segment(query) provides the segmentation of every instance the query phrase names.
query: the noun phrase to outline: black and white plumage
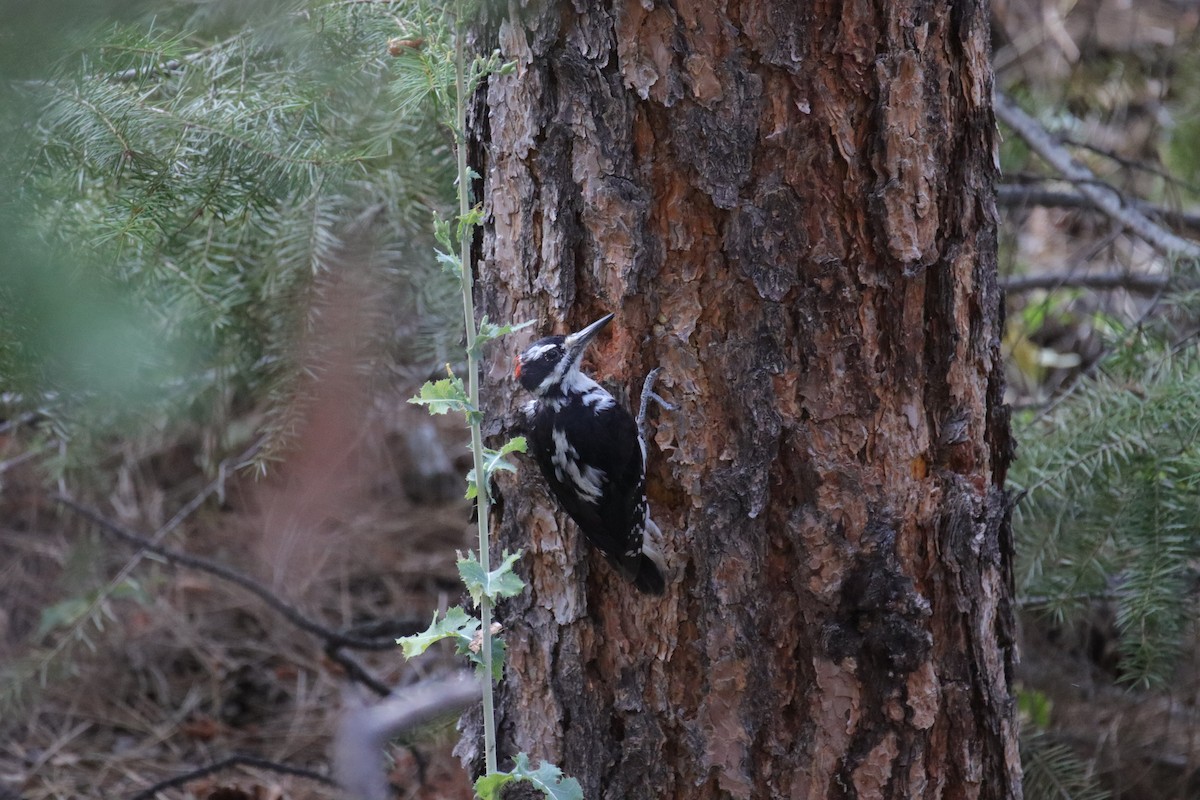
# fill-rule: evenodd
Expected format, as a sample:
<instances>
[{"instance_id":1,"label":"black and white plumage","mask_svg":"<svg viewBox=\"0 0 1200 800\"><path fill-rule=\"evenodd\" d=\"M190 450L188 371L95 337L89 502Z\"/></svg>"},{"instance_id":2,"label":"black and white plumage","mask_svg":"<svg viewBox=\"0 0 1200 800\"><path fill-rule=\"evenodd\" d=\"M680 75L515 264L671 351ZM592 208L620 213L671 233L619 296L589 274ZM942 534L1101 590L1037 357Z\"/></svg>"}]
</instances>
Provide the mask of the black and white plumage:
<instances>
[{"instance_id":1,"label":"black and white plumage","mask_svg":"<svg viewBox=\"0 0 1200 800\"><path fill-rule=\"evenodd\" d=\"M662 558L647 539L647 530L658 531L649 517L645 491L645 446L633 417L612 395L578 368L588 344L614 317L611 313L571 336L552 336L533 343L517 360L515 374L522 386L536 396L526 408L529 448L556 498L590 542L640 590L656 595L666 591Z\"/></svg>"}]
</instances>

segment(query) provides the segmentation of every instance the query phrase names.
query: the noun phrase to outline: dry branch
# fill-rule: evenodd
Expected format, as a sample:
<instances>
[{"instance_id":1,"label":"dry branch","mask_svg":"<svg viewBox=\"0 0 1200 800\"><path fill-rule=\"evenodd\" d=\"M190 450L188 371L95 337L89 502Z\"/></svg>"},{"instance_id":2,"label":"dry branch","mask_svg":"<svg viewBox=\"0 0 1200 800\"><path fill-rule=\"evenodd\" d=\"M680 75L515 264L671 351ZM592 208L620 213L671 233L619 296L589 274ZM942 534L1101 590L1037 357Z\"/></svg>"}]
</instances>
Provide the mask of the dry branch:
<instances>
[{"instance_id":1,"label":"dry branch","mask_svg":"<svg viewBox=\"0 0 1200 800\"><path fill-rule=\"evenodd\" d=\"M996 91L994 95L994 108L996 117L1027 143L1029 147L1076 187L1079 193L1115 222L1151 245L1163 255L1200 260L1200 246L1165 229L1136 208L1126 203L1119 191L1099 179L1091 170L1074 159L1070 152L1038 122L1022 110L1002 92Z\"/></svg>"},{"instance_id":2,"label":"dry branch","mask_svg":"<svg viewBox=\"0 0 1200 800\"><path fill-rule=\"evenodd\" d=\"M98 512L62 495L55 495L53 500L97 525L101 530L141 549L159 556L172 563L205 572L236 585L259 598L294 626L325 641L325 654L344 667L349 678L363 684L381 696L389 694L390 688L374 677L354 659L338 651L342 648L378 651L395 649L395 637L416 633L424 628L424 622L404 620L382 621L372 624L381 632L379 636L365 637L349 632L334 630L310 618L251 578L223 565L198 556L180 552L160 545L107 518Z\"/></svg>"},{"instance_id":3,"label":"dry branch","mask_svg":"<svg viewBox=\"0 0 1200 800\"><path fill-rule=\"evenodd\" d=\"M1042 273L1043 274L1014 276L1002 280L1001 284L1005 291L1011 293L1018 293L1040 289L1064 289L1077 288L1103 290L1122 289L1133 293L1153 295L1166 290L1170 285L1170 279L1164 275L1128 274L1124 273L1085 274Z\"/></svg>"},{"instance_id":4,"label":"dry branch","mask_svg":"<svg viewBox=\"0 0 1200 800\"><path fill-rule=\"evenodd\" d=\"M288 775L300 777L331 786L336 786L335 782L326 776L311 770L287 765L257 757L245 755L236 755L221 761L195 769L169 779L157 783L133 796L130 800L152 800L160 791L183 786L190 782L224 770L239 766L248 766Z\"/></svg>"},{"instance_id":5,"label":"dry branch","mask_svg":"<svg viewBox=\"0 0 1200 800\"><path fill-rule=\"evenodd\" d=\"M387 741L407 731L424 726L440 718L458 715L481 698L481 683L468 673L460 673L450 677L424 682L401 690L383 702L346 713L339 725L334 747L335 770L340 784L348 796L368 800L388 800L391 796L381 758L381 750Z\"/></svg>"},{"instance_id":6,"label":"dry branch","mask_svg":"<svg viewBox=\"0 0 1200 800\"><path fill-rule=\"evenodd\" d=\"M1095 204L1087 197L1077 192L1054 189L1018 183L1003 183L996 186L997 205L1009 208L1020 208L1030 206L1092 210L1098 210ZM1200 231L1200 214L1190 213L1135 199L1125 198L1126 203L1147 215L1174 227Z\"/></svg>"}]
</instances>

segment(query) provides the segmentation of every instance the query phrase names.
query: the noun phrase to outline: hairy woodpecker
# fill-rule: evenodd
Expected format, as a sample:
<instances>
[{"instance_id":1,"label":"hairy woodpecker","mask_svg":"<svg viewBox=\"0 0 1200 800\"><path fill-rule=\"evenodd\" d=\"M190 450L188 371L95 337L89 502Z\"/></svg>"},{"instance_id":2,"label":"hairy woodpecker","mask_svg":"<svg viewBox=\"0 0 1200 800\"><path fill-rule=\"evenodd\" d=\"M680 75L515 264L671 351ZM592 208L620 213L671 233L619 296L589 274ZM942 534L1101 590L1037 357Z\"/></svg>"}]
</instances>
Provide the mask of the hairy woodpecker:
<instances>
[{"instance_id":1,"label":"hairy woodpecker","mask_svg":"<svg viewBox=\"0 0 1200 800\"><path fill-rule=\"evenodd\" d=\"M665 591L664 566L661 556L648 540L647 531L658 531L650 518L645 493L645 445L632 415L606 390L580 370L580 362L589 343L614 317L611 313L572 335L546 337L532 344L516 361L514 373L523 387L535 395L535 400L526 407L529 448L558 502L594 547L598 548L619 571L645 593L661 594Z\"/></svg>"}]
</instances>

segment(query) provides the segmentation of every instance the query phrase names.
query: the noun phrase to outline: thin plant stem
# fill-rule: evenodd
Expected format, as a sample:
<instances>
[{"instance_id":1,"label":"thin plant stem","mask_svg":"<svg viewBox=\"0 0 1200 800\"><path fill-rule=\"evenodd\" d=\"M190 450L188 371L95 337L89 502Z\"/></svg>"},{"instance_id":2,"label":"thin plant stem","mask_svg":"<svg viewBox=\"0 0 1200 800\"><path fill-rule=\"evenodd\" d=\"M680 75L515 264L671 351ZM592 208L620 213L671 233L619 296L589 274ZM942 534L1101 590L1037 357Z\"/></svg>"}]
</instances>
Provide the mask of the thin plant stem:
<instances>
[{"instance_id":1,"label":"thin plant stem","mask_svg":"<svg viewBox=\"0 0 1200 800\"><path fill-rule=\"evenodd\" d=\"M469 422L477 491L476 501L479 544L479 562L485 574L490 572L489 529L489 488L484 466L483 444L479 417L479 369L477 349L475 343L477 334L472 294L473 278L470 259L471 227L463 224L470 214L470 183L467 165L465 132L466 124L464 47L460 13L456 22L455 54L456 58L456 102L455 137L457 164L457 189L459 204L459 236L462 296L468 360L468 378ZM485 593L480 599L481 649L483 664L482 698L485 742L485 771L489 774L497 772L496 741L494 714L492 634L492 603Z\"/></svg>"}]
</instances>

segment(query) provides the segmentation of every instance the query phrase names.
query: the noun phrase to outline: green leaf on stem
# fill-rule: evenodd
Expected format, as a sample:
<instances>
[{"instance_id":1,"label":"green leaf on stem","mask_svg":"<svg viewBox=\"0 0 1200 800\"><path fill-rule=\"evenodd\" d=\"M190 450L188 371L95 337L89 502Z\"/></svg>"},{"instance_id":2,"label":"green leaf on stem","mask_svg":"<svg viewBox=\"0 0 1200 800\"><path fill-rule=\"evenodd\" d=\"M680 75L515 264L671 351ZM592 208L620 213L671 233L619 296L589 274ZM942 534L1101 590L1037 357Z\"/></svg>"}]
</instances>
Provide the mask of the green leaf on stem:
<instances>
[{"instance_id":1,"label":"green leaf on stem","mask_svg":"<svg viewBox=\"0 0 1200 800\"><path fill-rule=\"evenodd\" d=\"M517 436L507 442L498 450L485 449L485 457L484 466L485 472L489 477L495 470L503 470L515 473L516 467L510 462L506 461L504 457L516 452L527 453L527 439L523 436Z\"/></svg>"},{"instance_id":2,"label":"green leaf on stem","mask_svg":"<svg viewBox=\"0 0 1200 800\"><path fill-rule=\"evenodd\" d=\"M451 236L449 220L442 219L435 211L434 220L434 232L436 241L444 247L448 251L453 251L455 247Z\"/></svg>"},{"instance_id":3,"label":"green leaf on stem","mask_svg":"<svg viewBox=\"0 0 1200 800\"><path fill-rule=\"evenodd\" d=\"M422 654L435 643L447 639L454 640L456 654L465 656L476 665L477 672L481 673L485 667L482 651L481 620L467 613L462 607L457 606L447 610L442 619L438 621L436 611L430 626L421 633L397 639L405 657L410 659ZM492 680L500 680L507 648L504 642L497 634L499 626L494 623L494 629L490 637L492 656Z\"/></svg>"},{"instance_id":4,"label":"green leaf on stem","mask_svg":"<svg viewBox=\"0 0 1200 800\"><path fill-rule=\"evenodd\" d=\"M498 325L489 321L486 316L479 323L476 336L472 346L471 353L478 358L483 345L502 336L519 331L533 325L535 321L531 320L522 323L509 325Z\"/></svg>"},{"instance_id":5,"label":"green leaf on stem","mask_svg":"<svg viewBox=\"0 0 1200 800\"><path fill-rule=\"evenodd\" d=\"M584 800L580 783L575 778L564 778L561 768L544 761L538 769L532 769L528 756L524 753L520 753L515 756L513 770L505 773L491 773L478 779L473 787L480 800L499 800L502 788L511 783L521 781L532 783L549 800Z\"/></svg>"},{"instance_id":6,"label":"green leaf on stem","mask_svg":"<svg viewBox=\"0 0 1200 800\"><path fill-rule=\"evenodd\" d=\"M492 646L492 681L499 681L502 677L506 654L506 643L503 638L493 633L490 639ZM470 661L476 664L476 673L482 675L485 667L481 655L477 652L469 652ZM499 628L499 623L493 623L494 627Z\"/></svg>"},{"instance_id":7,"label":"green leaf on stem","mask_svg":"<svg viewBox=\"0 0 1200 800\"><path fill-rule=\"evenodd\" d=\"M464 215L460 215L457 222L457 233L460 242L470 237L472 230L484 220L483 207L480 203L470 208Z\"/></svg>"},{"instance_id":8,"label":"green leaf on stem","mask_svg":"<svg viewBox=\"0 0 1200 800\"><path fill-rule=\"evenodd\" d=\"M456 643L470 645L480 628L480 620L470 615L462 607L456 606L447 610L440 622L435 611L431 625L423 632L397 639L397 643L401 645L404 656L410 659L422 654L431 646L437 642L449 638L455 639Z\"/></svg>"},{"instance_id":9,"label":"green leaf on stem","mask_svg":"<svg viewBox=\"0 0 1200 800\"><path fill-rule=\"evenodd\" d=\"M453 410L461 411L469 415L473 412L477 413L470 403L462 380L455 375L445 379L427 382L422 386L418 395L410 399L409 403L426 406L431 414L444 414Z\"/></svg>"},{"instance_id":10,"label":"green leaf on stem","mask_svg":"<svg viewBox=\"0 0 1200 800\"><path fill-rule=\"evenodd\" d=\"M441 250L435 250L436 259L446 272L455 276L459 277L461 273L461 262L458 256Z\"/></svg>"},{"instance_id":11,"label":"green leaf on stem","mask_svg":"<svg viewBox=\"0 0 1200 800\"><path fill-rule=\"evenodd\" d=\"M525 585L521 578L514 572L513 567L522 554L521 550L514 553L506 553L502 563L495 569L487 573L472 552L465 558L460 558L457 563L460 575L476 605L480 604L481 598L485 596L493 603L502 598L515 596L521 592Z\"/></svg>"},{"instance_id":12,"label":"green leaf on stem","mask_svg":"<svg viewBox=\"0 0 1200 800\"><path fill-rule=\"evenodd\" d=\"M527 452L527 442L524 436L518 436L508 441L498 450L484 448L484 471L489 482L496 471L517 472L517 467L504 457L515 452ZM475 472L473 468L467 474L468 487L466 494L467 499L475 499L478 495L478 485L475 479Z\"/></svg>"}]
</instances>

